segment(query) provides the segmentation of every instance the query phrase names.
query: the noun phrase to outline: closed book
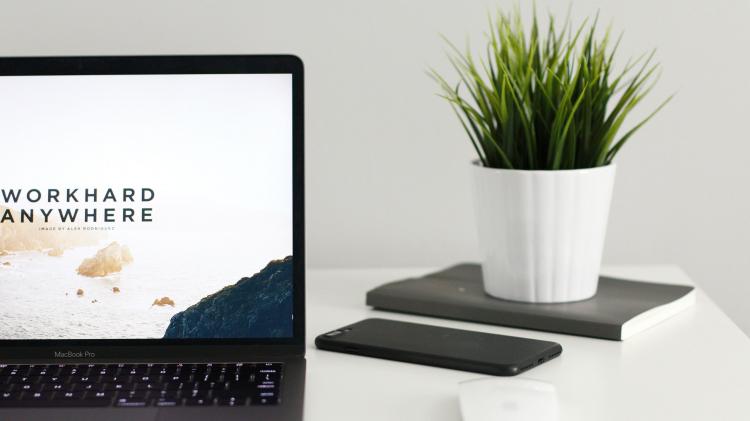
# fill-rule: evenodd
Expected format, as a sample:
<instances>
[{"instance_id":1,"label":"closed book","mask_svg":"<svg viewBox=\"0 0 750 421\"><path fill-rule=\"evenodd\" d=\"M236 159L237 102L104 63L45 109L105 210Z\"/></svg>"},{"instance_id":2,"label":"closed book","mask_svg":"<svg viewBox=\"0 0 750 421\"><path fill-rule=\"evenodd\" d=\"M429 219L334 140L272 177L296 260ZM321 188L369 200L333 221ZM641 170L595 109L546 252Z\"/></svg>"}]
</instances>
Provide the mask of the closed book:
<instances>
[{"instance_id":1,"label":"closed book","mask_svg":"<svg viewBox=\"0 0 750 421\"><path fill-rule=\"evenodd\" d=\"M382 310L553 332L614 340L624 340L665 320L692 305L696 299L693 286L656 283L601 276L596 296L586 300L566 303L526 303L499 299L487 295L483 289L481 266L474 263L462 263L425 276L387 283L368 292L366 301L369 306Z\"/></svg>"}]
</instances>

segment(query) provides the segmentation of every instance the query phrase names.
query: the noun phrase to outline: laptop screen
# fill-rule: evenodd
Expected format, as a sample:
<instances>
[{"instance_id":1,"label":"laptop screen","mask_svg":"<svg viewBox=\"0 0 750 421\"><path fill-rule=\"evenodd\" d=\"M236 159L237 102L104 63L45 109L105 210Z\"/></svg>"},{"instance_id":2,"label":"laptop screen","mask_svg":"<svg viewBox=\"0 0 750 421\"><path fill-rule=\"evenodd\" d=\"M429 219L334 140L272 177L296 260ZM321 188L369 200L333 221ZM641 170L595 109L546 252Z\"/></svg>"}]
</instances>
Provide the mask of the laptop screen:
<instances>
[{"instance_id":1,"label":"laptop screen","mask_svg":"<svg viewBox=\"0 0 750 421\"><path fill-rule=\"evenodd\" d=\"M288 338L293 336L292 74L201 74L181 75L0 76L0 334L0 339L127 339Z\"/></svg>"}]
</instances>

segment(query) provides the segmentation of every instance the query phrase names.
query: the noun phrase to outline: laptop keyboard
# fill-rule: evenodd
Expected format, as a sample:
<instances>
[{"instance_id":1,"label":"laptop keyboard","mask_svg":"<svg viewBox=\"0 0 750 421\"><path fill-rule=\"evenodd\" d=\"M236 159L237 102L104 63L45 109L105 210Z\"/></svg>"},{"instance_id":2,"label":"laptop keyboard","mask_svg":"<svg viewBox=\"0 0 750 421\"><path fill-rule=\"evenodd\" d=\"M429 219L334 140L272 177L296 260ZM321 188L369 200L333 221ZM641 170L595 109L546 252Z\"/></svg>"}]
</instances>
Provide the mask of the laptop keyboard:
<instances>
[{"instance_id":1,"label":"laptop keyboard","mask_svg":"<svg viewBox=\"0 0 750 421\"><path fill-rule=\"evenodd\" d=\"M235 363L223 364L108 364L0 365L0 407L134 407L215 406L276 405L279 400L279 391L283 365L279 363Z\"/></svg>"}]
</instances>

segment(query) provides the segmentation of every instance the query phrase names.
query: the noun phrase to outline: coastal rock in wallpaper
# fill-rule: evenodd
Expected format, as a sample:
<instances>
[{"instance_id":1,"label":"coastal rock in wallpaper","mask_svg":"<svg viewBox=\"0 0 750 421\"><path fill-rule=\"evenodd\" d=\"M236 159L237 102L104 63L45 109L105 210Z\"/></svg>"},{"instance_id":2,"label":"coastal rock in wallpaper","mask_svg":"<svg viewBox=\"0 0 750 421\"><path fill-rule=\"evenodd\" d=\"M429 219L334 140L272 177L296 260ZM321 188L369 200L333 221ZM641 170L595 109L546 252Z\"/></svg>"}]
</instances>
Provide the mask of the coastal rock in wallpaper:
<instances>
[{"instance_id":1,"label":"coastal rock in wallpaper","mask_svg":"<svg viewBox=\"0 0 750 421\"><path fill-rule=\"evenodd\" d=\"M292 255L283 259L271 261L264 269L249 278L243 278L236 283L204 298L199 302L173 316L163 338L217 338L284 337L292 335L292 321L291 317L293 310L292 293L293 289L292 276Z\"/></svg>"},{"instance_id":2,"label":"coastal rock in wallpaper","mask_svg":"<svg viewBox=\"0 0 750 421\"><path fill-rule=\"evenodd\" d=\"M63 255L64 254L64 250L58 247L56 247L48 251L48 256L57 257L59 257Z\"/></svg>"},{"instance_id":3,"label":"coastal rock in wallpaper","mask_svg":"<svg viewBox=\"0 0 750 421\"><path fill-rule=\"evenodd\" d=\"M59 217L52 216L47 224L38 214L33 221L21 222L20 214L12 209L0 206L0 216L11 216L13 222L8 218L0 224L0 250L7 252L22 251L37 251L45 249L69 249L74 247L95 245L100 240L106 235L100 231L63 231L47 229L60 225Z\"/></svg>"},{"instance_id":4,"label":"coastal rock in wallpaper","mask_svg":"<svg viewBox=\"0 0 750 421\"><path fill-rule=\"evenodd\" d=\"M77 270L78 274L90 277L101 277L112 273L116 273L121 271L124 265L132 263L133 258L127 246L122 246L116 242L113 242L106 247L98 251L94 257L85 259L80 265Z\"/></svg>"},{"instance_id":5,"label":"coastal rock in wallpaper","mask_svg":"<svg viewBox=\"0 0 750 421\"><path fill-rule=\"evenodd\" d=\"M173 307L175 306L175 302L170 298L166 296L163 296L165 297L155 299L152 305L153 306L164 306L169 305Z\"/></svg>"}]
</instances>

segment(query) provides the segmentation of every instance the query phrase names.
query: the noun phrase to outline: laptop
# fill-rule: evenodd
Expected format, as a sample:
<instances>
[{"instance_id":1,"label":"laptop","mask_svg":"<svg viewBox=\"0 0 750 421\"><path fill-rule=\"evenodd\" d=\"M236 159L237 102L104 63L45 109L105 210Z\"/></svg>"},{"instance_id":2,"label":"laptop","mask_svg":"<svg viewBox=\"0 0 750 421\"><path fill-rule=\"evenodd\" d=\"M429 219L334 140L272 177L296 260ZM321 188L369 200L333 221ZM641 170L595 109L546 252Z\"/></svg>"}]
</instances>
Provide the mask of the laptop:
<instances>
[{"instance_id":1,"label":"laptop","mask_svg":"<svg viewBox=\"0 0 750 421\"><path fill-rule=\"evenodd\" d=\"M173 420L234 419L301 420L305 369L303 154L303 65L294 56L130 56L126 57L64 57L0 58L0 375L0 420Z\"/></svg>"}]
</instances>

